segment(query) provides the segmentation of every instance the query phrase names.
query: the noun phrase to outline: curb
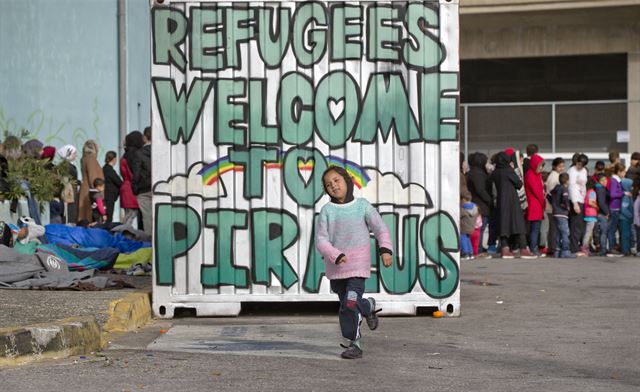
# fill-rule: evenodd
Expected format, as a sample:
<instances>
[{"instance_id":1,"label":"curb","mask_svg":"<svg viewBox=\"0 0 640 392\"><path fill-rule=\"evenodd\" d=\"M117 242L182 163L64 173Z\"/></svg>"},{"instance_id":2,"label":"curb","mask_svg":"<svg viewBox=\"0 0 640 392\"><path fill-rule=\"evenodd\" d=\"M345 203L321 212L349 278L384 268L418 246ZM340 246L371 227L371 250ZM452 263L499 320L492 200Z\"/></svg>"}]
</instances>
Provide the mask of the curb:
<instances>
[{"instance_id":1,"label":"curb","mask_svg":"<svg viewBox=\"0 0 640 392\"><path fill-rule=\"evenodd\" d=\"M111 333L132 331L143 326L151 320L150 293L137 292L129 294L122 298L113 301L109 304L108 319L104 325L100 326L95 316L74 317L43 324L37 324L23 327L5 328L0 329L0 366L18 365L41 360L59 358L96 352L107 346Z\"/></svg>"}]
</instances>

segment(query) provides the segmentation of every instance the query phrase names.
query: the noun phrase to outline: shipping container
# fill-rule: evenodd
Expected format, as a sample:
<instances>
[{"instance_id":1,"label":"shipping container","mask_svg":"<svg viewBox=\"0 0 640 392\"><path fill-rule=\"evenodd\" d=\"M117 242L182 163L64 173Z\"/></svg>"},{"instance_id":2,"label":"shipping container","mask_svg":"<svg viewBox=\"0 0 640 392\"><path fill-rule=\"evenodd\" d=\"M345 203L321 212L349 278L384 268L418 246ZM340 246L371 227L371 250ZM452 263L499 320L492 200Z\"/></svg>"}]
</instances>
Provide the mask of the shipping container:
<instances>
[{"instance_id":1,"label":"shipping container","mask_svg":"<svg viewBox=\"0 0 640 392\"><path fill-rule=\"evenodd\" d=\"M375 238L371 237L371 276L366 281L366 291L377 300L384 314L415 314L418 308L435 307L454 317L460 313L459 216L459 104L458 1L356 1L248 2L153 0L152 4L152 140L154 227L154 265L153 310L158 317L171 318L177 308L192 308L200 315L238 315L243 302L295 302L337 301L324 274L325 264L314 245L314 226L321 208L330 200L323 190L321 175L331 164L346 168L353 180L357 197L364 197L377 208L390 231L394 246L392 267L385 268L377 254Z\"/></svg>"}]
</instances>

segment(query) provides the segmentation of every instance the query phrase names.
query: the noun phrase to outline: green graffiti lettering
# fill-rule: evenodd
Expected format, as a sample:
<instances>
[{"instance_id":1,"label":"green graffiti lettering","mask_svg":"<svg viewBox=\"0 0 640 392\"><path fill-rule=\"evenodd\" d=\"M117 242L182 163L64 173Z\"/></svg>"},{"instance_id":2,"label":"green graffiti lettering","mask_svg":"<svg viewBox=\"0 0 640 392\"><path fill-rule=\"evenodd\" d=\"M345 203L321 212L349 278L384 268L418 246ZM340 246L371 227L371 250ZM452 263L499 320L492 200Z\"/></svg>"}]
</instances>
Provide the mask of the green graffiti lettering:
<instances>
[{"instance_id":1,"label":"green graffiti lettering","mask_svg":"<svg viewBox=\"0 0 640 392\"><path fill-rule=\"evenodd\" d=\"M343 71L335 71L329 73L322 78L317 88L315 99L315 125L321 139L332 148L338 148L344 145L352 133L356 125L360 111L360 92L357 84L351 75Z\"/></svg>"},{"instance_id":2,"label":"green graffiti lettering","mask_svg":"<svg viewBox=\"0 0 640 392\"><path fill-rule=\"evenodd\" d=\"M230 149L229 156L230 162L244 166L244 178L243 195L245 199L258 198L263 198L263 185L264 163L269 162L273 163L278 161L278 150L275 148L269 148L254 146L248 149L240 149L236 148Z\"/></svg>"},{"instance_id":3,"label":"green graffiti lettering","mask_svg":"<svg viewBox=\"0 0 640 392\"><path fill-rule=\"evenodd\" d=\"M393 126L398 142L404 144L421 139L420 131L415 117L410 105L403 79L401 74L377 73L370 76L364 100L361 117L352 141L367 143L373 143L378 129L380 129L383 139L387 140Z\"/></svg>"},{"instance_id":4,"label":"green graffiti lettering","mask_svg":"<svg viewBox=\"0 0 640 392\"><path fill-rule=\"evenodd\" d=\"M254 37L255 31L253 26L248 26L249 22L253 22L254 14L254 9L249 9L227 8L225 13L226 19L225 28L227 32L226 49L227 67L236 68L240 68L240 52L239 43L246 42Z\"/></svg>"},{"instance_id":5,"label":"green graffiti lettering","mask_svg":"<svg viewBox=\"0 0 640 392\"><path fill-rule=\"evenodd\" d=\"M297 9L294 15L292 47L299 66L308 67L318 62L324 55L327 43L326 30L327 25L326 12L323 3L314 2L302 3ZM310 27L312 24L316 25ZM323 27L322 29L317 26Z\"/></svg>"},{"instance_id":6,"label":"green graffiti lettering","mask_svg":"<svg viewBox=\"0 0 640 392\"><path fill-rule=\"evenodd\" d=\"M459 239L456 224L449 214L442 212L438 212L424 219L421 226L421 238L422 246L428 258L433 264L421 265L418 268L418 274L420 283L425 292L430 296L434 298L444 298L450 296L457 289L459 278L459 269L455 259L451 256L451 252L456 252L459 248Z\"/></svg>"},{"instance_id":7,"label":"green graffiti lettering","mask_svg":"<svg viewBox=\"0 0 640 392\"><path fill-rule=\"evenodd\" d=\"M289 195L294 199L296 203L303 207L312 208L321 197L324 191L321 175L327 169L327 164L323 155L319 150L310 148L298 147L287 151L284 162L284 185ZM307 183L300 173L299 163L303 163L313 161L313 170Z\"/></svg>"},{"instance_id":8,"label":"green graffiti lettering","mask_svg":"<svg viewBox=\"0 0 640 392\"><path fill-rule=\"evenodd\" d=\"M191 11L190 59L191 69L213 72L226 68L224 52L223 54L225 40L222 27L224 22L223 13L223 9L205 9L193 7Z\"/></svg>"},{"instance_id":9,"label":"green graffiti lettering","mask_svg":"<svg viewBox=\"0 0 640 392\"><path fill-rule=\"evenodd\" d=\"M282 79L280 89L278 96L277 113L283 140L287 143L295 145L305 144L313 137L313 126L314 116L313 112L314 96L314 89L310 80L305 76L299 73L296 72L285 75Z\"/></svg>"},{"instance_id":10,"label":"green graffiti lettering","mask_svg":"<svg viewBox=\"0 0 640 392\"><path fill-rule=\"evenodd\" d=\"M183 51L179 47L185 39L187 32L188 21L185 15L179 10L164 8L153 8L153 47L154 63L168 65L172 63L178 67L183 73L186 69L186 57Z\"/></svg>"},{"instance_id":11,"label":"green graffiti lettering","mask_svg":"<svg viewBox=\"0 0 640 392\"><path fill-rule=\"evenodd\" d=\"M441 120L448 119L456 119L457 115L458 96L447 97L443 96L444 91L458 91L458 75L455 73L423 73L419 74L420 96L420 114L424 140L428 142L439 142L445 140L457 140L457 124L443 124Z\"/></svg>"},{"instance_id":12,"label":"green graffiti lettering","mask_svg":"<svg viewBox=\"0 0 640 392\"><path fill-rule=\"evenodd\" d=\"M424 69L432 69L440 64L444 58L443 50L440 46L438 37L426 29L439 29L439 16L437 10L429 7L428 5L419 3L410 3L407 8L405 19L405 25L411 38L405 39L402 48L403 61L410 66L418 67ZM424 23L424 27L420 25Z\"/></svg>"},{"instance_id":13,"label":"green graffiti lettering","mask_svg":"<svg viewBox=\"0 0 640 392\"><path fill-rule=\"evenodd\" d=\"M216 145L226 144L245 145L245 129L238 125L242 123L246 123L246 104L232 102L232 100L245 97L246 93L246 81L242 79L233 80L227 79L219 79L216 84L215 93L215 120L214 141Z\"/></svg>"},{"instance_id":14,"label":"green graffiti lettering","mask_svg":"<svg viewBox=\"0 0 640 392\"><path fill-rule=\"evenodd\" d=\"M271 285L271 272L279 279L284 288L288 289L298 281L298 276L285 256L283 252L290 247L297 241L299 230L297 221L294 215L286 211L278 210L254 209L251 213L253 256L252 266L254 279L254 283Z\"/></svg>"},{"instance_id":15,"label":"green graffiti lettering","mask_svg":"<svg viewBox=\"0 0 640 392\"><path fill-rule=\"evenodd\" d=\"M372 293L379 293L380 291L379 266L381 265L380 260L378 253L377 246L377 242L374 237L370 237L370 261L371 273L370 277L365 280L365 292Z\"/></svg>"},{"instance_id":16,"label":"green graffiti lettering","mask_svg":"<svg viewBox=\"0 0 640 392\"><path fill-rule=\"evenodd\" d=\"M232 285L238 287L248 287L249 279L249 272L247 268L235 266L234 253L234 232L236 228L243 229L247 229L247 214L245 211L231 210L217 210L209 209L205 211L205 227L212 228L215 230L215 238L214 265L202 265L201 270L201 282L204 287L218 287L221 285Z\"/></svg>"},{"instance_id":17,"label":"green graffiti lettering","mask_svg":"<svg viewBox=\"0 0 640 392\"><path fill-rule=\"evenodd\" d=\"M155 253L155 270L156 280L158 285L172 285L174 282L174 261L177 257L184 256L187 252L199 240L201 229L201 224L199 215L193 208L183 205L174 205L163 203L161 204L156 204L155 217L154 247Z\"/></svg>"},{"instance_id":18,"label":"green graffiti lettering","mask_svg":"<svg viewBox=\"0 0 640 392\"><path fill-rule=\"evenodd\" d=\"M397 44L400 38L401 28L397 26L389 26L388 23L396 23L400 21L398 9L391 6L381 5L373 5L368 7L367 31L369 35L367 41L367 56L370 61L398 61L400 57L399 51Z\"/></svg>"},{"instance_id":19,"label":"green graffiti lettering","mask_svg":"<svg viewBox=\"0 0 640 392\"><path fill-rule=\"evenodd\" d=\"M311 239L308 252L305 273L302 286L305 291L312 293L317 293L319 290L322 278L325 274L326 270L323 258L316 248L315 243L315 231L319 214L315 213L314 218L311 235Z\"/></svg>"},{"instance_id":20,"label":"green graffiti lettering","mask_svg":"<svg viewBox=\"0 0 640 392\"><path fill-rule=\"evenodd\" d=\"M338 5L331 8L332 17L331 44L331 53L332 61L357 60L361 58L362 54L362 45L361 41L362 35L362 11L361 7L352 5Z\"/></svg>"},{"instance_id":21,"label":"green graffiti lettering","mask_svg":"<svg viewBox=\"0 0 640 392\"><path fill-rule=\"evenodd\" d=\"M419 217L415 215L411 215L403 218L403 255L401 263L397 250L392 256L393 262L392 266L388 268L381 268L380 271L382 278L383 284L387 291L392 294L402 294L409 293L415 284L417 275L416 272L418 261L417 247L418 245L418 221ZM392 241L397 249L398 239L398 215L391 213L383 213L382 217L390 231Z\"/></svg>"},{"instance_id":22,"label":"green graffiti lettering","mask_svg":"<svg viewBox=\"0 0 640 392\"><path fill-rule=\"evenodd\" d=\"M249 122L248 126L250 143L263 144L278 144L278 126L267 125L266 113L263 111L266 104L265 99L265 79L253 80L249 81Z\"/></svg>"},{"instance_id":23,"label":"green graffiti lettering","mask_svg":"<svg viewBox=\"0 0 640 392\"><path fill-rule=\"evenodd\" d=\"M154 87L156 99L164 131L166 137L173 144L177 144L181 138L183 143L189 143L194 132L195 127L200 117L205 102L213 85L213 81L203 79L195 78L192 82L188 92L185 95L185 87L183 84L178 94L175 88L174 82L170 79L154 78L152 81Z\"/></svg>"},{"instance_id":24,"label":"green graffiti lettering","mask_svg":"<svg viewBox=\"0 0 640 392\"><path fill-rule=\"evenodd\" d=\"M273 21L276 13L273 8L267 8L262 8L257 10L257 36L258 50L267 68L277 68L281 63L288 48L289 44L291 10L287 8L279 8L279 18L277 22L275 32L272 31Z\"/></svg>"}]
</instances>

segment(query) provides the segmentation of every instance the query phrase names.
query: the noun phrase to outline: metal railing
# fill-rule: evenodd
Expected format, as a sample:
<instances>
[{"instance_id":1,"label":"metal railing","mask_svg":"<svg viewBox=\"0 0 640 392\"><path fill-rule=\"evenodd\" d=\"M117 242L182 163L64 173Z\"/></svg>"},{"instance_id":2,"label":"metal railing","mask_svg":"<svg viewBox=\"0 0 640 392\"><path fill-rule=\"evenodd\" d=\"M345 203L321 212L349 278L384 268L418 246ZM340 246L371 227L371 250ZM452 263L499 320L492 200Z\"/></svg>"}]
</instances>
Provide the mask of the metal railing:
<instances>
[{"instance_id":1,"label":"metal railing","mask_svg":"<svg viewBox=\"0 0 640 392\"><path fill-rule=\"evenodd\" d=\"M616 140L616 131L627 131L627 100L596 100L592 101L558 101L479 103L461 103L462 122L461 139L465 156L474 151L490 152L500 150L506 147L515 147L523 149L526 144L533 143L540 145L541 152L552 153L572 151L568 144L575 144L573 151L589 151L593 153L602 153L613 149L623 152L627 150L627 145ZM489 139L485 142L477 142L482 135Z\"/></svg>"}]
</instances>

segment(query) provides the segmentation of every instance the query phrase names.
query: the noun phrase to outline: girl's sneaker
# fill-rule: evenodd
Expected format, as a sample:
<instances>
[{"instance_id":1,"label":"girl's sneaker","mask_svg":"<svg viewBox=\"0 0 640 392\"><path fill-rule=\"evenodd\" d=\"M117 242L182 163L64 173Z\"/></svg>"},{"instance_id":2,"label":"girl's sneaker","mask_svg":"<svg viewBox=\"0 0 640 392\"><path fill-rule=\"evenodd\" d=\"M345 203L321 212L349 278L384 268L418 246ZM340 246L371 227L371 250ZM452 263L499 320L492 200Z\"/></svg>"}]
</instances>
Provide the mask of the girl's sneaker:
<instances>
[{"instance_id":1,"label":"girl's sneaker","mask_svg":"<svg viewBox=\"0 0 640 392\"><path fill-rule=\"evenodd\" d=\"M381 311L383 309L376 310L376 302L374 298L370 297L366 299L369 301L371 309L369 316L366 316L366 322L370 330L374 330L378 327L379 321L379 317L378 319L377 313Z\"/></svg>"},{"instance_id":2,"label":"girl's sneaker","mask_svg":"<svg viewBox=\"0 0 640 392\"><path fill-rule=\"evenodd\" d=\"M346 349L346 350L342 352L341 357L344 359L355 359L362 358L363 353L361 349L352 343L351 345L347 347L343 345L340 346L347 348Z\"/></svg>"}]
</instances>

